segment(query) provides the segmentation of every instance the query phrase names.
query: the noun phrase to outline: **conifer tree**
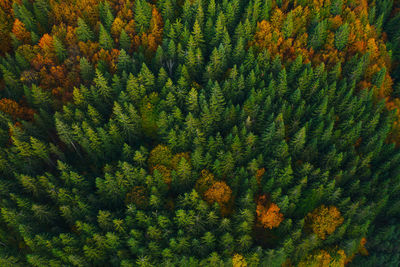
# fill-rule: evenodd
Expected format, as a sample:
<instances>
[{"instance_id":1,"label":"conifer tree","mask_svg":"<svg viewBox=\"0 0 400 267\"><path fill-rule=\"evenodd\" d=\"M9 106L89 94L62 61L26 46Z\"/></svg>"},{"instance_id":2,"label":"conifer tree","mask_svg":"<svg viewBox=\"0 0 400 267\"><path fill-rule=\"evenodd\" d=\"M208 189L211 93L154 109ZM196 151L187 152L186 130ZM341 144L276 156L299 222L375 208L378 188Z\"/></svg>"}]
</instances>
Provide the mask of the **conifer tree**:
<instances>
[{"instance_id":1,"label":"conifer tree","mask_svg":"<svg viewBox=\"0 0 400 267\"><path fill-rule=\"evenodd\" d=\"M80 68L81 76L84 80L89 81L91 81L93 77L94 71L92 66L88 60L84 57L83 56L80 60Z\"/></svg>"},{"instance_id":2,"label":"conifer tree","mask_svg":"<svg viewBox=\"0 0 400 267\"><path fill-rule=\"evenodd\" d=\"M55 51L57 57L60 62L63 62L67 56L66 50L62 42L55 36L53 39L53 43Z\"/></svg>"},{"instance_id":3,"label":"conifer tree","mask_svg":"<svg viewBox=\"0 0 400 267\"><path fill-rule=\"evenodd\" d=\"M126 51L130 51L131 45L131 40L129 36L124 29L122 29L119 38L119 43L121 51L122 49Z\"/></svg>"},{"instance_id":4,"label":"conifer tree","mask_svg":"<svg viewBox=\"0 0 400 267\"><path fill-rule=\"evenodd\" d=\"M146 1L142 0L137 0L139 1L135 1L134 10L136 26L137 32L141 33L147 31L150 25L151 13L151 8L149 4Z\"/></svg>"},{"instance_id":5,"label":"conifer tree","mask_svg":"<svg viewBox=\"0 0 400 267\"><path fill-rule=\"evenodd\" d=\"M90 28L82 18L78 18L78 26L76 30L77 37L78 37L80 41L86 42L90 40L90 41L94 41L94 34Z\"/></svg>"},{"instance_id":6,"label":"conifer tree","mask_svg":"<svg viewBox=\"0 0 400 267\"><path fill-rule=\"evenodd\" d=\"M2 0L0 7L0 266L312 266L398 266L400 202L399 100L399 3L395 1L332 1L240 0L84 1Z\"/></svg>"},{"instance_id":7,"label":"conifer tree","mask_svg":"<svg viewBox=\"0 0 400 267\"><path fill-rule=\"evenodd\" d=\"M338 50L342 50L346 45L348 40L349 31L349 27L348 24L344 24L342 25L341 25L335 35L335 45Z\"/></svg>"},{"instance_id":8,"label":"conifer tree","mask_svg":"<svg viewBox=\"0 0 400 267\"><path fill-rule=\"evenodd\" d=\"M100 24L99 42L100 46L105 49L107 50L111 50L113 47L113 41L110 35L107 30L106 30L102 24Z\"/></svg>"}]
</instances>

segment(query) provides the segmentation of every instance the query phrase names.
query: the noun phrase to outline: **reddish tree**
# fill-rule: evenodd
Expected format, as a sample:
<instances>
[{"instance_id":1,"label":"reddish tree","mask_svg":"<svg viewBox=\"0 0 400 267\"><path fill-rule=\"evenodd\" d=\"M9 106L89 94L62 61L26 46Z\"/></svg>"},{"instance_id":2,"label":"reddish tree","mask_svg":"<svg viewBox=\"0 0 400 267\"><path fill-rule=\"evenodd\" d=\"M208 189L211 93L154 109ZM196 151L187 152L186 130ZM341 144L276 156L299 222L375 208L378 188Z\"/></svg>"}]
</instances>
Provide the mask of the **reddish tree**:
<instances>
[{"instance_id":1,"label":"reddish tree","mask_svg":"<svg viewBox=\"0 0 400 267\"><path fill-rule=\"evenodd\" d=\"M263 195L259 197L257 204L256 212L257 214L257 218L259 222L264 228L268 228L270 229L278 227L280 224L284 219L283 214L279 212L280 208L274 203L268 203L267 198L265 195Z\"/></svg>"}]
</instances>

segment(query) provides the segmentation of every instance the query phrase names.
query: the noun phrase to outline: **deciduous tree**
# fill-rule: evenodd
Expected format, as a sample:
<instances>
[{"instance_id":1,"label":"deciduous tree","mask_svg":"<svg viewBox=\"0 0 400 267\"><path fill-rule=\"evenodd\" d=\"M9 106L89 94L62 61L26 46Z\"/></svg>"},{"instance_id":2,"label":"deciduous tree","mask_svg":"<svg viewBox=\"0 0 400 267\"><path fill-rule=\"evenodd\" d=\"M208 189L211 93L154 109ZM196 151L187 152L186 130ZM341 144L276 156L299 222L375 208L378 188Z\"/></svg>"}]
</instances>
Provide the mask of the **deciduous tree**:
<instances>
[{"instance_id":1,"label":"deciduous tree","mask_svg":"<svg viewBox=\"0 0 400 267\"><path fill-rule=\"evenodd\" d=\"M318 237L322 239L326 239L326 237L334 232L338 226L342 224L344 220L340 212L336 207L332 206L327 207L324 205L322 205L306 216L309 222L308 226Z\"/></svg>"}]
</instances>

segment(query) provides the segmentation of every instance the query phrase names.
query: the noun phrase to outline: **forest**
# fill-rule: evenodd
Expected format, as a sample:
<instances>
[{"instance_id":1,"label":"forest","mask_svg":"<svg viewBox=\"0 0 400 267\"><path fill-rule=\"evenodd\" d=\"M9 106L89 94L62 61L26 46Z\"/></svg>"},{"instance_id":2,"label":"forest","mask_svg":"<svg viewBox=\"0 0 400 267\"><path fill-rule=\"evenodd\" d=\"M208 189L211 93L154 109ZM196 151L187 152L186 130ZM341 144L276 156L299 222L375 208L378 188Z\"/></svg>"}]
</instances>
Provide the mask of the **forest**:
<instances>
[{"instance_id":1,"label":"forest","mask_svg":"<svg viewBox=\"0 0 400 267\"><path fill-rule=\"evenodd\" d=\"M400 266L400 0L0 0L0 266L83 266L182 266L285 267Z\"/></svg>"}]
</instances>

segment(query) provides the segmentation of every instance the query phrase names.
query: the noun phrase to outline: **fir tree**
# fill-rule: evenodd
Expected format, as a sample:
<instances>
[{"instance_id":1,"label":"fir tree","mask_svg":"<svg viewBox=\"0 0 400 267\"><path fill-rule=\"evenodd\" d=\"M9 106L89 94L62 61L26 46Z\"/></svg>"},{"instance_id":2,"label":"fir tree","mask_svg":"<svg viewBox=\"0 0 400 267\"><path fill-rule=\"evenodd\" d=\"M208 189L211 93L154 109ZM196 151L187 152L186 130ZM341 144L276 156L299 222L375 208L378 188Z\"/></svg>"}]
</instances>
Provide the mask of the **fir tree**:
<instances>
[{"instance_id":1,"label":"fir tree","mask_svg":"<svg viewBox=\"0 0 400 267\"><path fill-rule=\"evenodd\" d=\"M94 41L94 34L90 28L82 18L78 18L78 26L76 30L77 36L78 37L80 41L86 42L90 40L90 41Z\"/></svg>"}]
</instances>

